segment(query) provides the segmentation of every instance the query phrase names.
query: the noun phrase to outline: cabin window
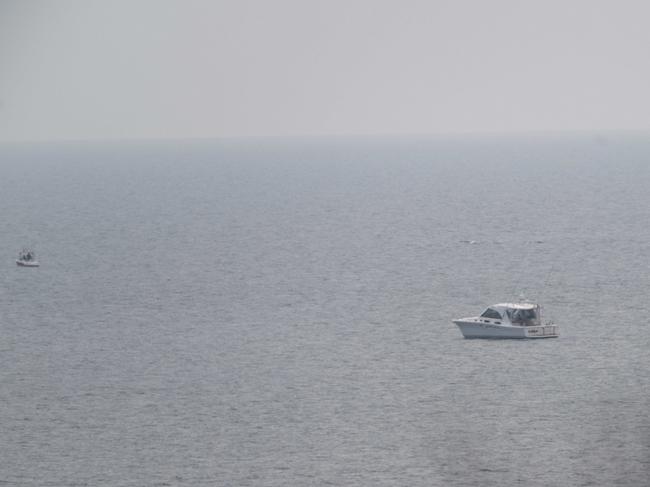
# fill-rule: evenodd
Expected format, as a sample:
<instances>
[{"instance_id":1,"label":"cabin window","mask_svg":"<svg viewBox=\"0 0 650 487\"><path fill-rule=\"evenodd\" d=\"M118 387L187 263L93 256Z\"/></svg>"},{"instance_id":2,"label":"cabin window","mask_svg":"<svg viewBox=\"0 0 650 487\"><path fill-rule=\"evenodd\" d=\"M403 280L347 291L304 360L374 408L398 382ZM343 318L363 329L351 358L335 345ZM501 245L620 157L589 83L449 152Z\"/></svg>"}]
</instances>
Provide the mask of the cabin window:
<instances>
[{"instance_id":1,"label":"cabin window","mask_svg":"<svg viewBox=\"0 0 650 487\"><path fill-rule=\"evenodd\" d=\"M491 308L489 308L480 316L482 317L494 319L502 319L502 318L501 314L497 311Z\"/></svg>"},{"instance_id":2,"label":"cabin window","mask_svg":"<svg viewBox=\"0 0 650 487\"><path fill-rule=\"evenodd\" d=\"M512 314L512 321L535 321L537 318L536 310L532 309L517 309Z\"/></svg>"}]
</instances>

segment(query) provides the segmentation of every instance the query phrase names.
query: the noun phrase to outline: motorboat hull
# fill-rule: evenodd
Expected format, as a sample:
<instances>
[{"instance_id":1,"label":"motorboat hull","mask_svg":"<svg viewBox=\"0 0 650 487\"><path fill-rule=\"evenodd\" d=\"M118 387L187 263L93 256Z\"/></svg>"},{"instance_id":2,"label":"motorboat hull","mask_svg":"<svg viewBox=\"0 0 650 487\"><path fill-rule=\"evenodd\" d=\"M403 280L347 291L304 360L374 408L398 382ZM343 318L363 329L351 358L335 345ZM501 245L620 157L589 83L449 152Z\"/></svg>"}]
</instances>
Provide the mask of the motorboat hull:
<instances>
[{"instance_id":1,"label":"motorboat hull","mask_svg":"<svg viewBox=\"0 0 650 487\"><path fill-rule=\"evenodd\" d=\"M546 325L521 326L498 324L491 322L476 320L464 320L454 320L454 322L459 328L465 338L513 339L553 338L558 337L559 333L558 326L550 324Z\"/></svg>"},{"instance_id":2,"label":"motorboat hull","mask_svg":"<svg viewBox=\"0 0 650 487\"><path fill-rule=\"evenodd\" d=\"M38 262L34 261L29 262L20 260L16 260L16 264L19 266L24 267L39 267L40 265Z\"/></svg>"}]
</instances>

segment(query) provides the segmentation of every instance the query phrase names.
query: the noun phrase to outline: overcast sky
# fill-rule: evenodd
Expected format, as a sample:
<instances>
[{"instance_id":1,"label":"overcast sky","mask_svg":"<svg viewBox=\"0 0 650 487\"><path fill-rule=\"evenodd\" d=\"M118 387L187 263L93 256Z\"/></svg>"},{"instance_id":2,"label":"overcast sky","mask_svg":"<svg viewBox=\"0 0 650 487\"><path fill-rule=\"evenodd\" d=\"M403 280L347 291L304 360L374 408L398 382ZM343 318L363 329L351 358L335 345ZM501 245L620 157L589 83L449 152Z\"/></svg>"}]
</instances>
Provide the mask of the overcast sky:
<instances>
[{"instance_id":1,"label":"overcast sky","mask_svg":"<svg viewBox=\"0 0 650 487\"><path fill-rule=\"evenodd\" d=\"M383 134L589 130L650 130L650 2L643 0L485 0L467 1L301 0L233 1L109 0L64 0L54 1L0 0L0 140L98 139L340 134Z\"/></svg>"}]
</instances>

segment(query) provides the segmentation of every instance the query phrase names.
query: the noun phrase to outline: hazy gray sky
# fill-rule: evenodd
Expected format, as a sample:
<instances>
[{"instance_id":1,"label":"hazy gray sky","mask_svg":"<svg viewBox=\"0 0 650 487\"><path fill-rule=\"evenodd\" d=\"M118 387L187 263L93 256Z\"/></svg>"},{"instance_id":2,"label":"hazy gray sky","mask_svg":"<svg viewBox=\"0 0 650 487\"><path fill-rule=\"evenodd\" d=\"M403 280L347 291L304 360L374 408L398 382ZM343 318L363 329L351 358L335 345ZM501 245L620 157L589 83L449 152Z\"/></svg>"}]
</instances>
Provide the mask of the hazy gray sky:
<instances>
[{"instance_id":1,"label":"hazy gray sky","mask_svg":"<svg viewBox=\"0 0 650 487\"><path fill-rule=\"evenodd\" d=\"M650 1L612 0L486 0L482 1L284 0L267 1L75 0L44 1L0 0L0 140L203 137L251 135L425 133L492 131L650 129Z\"/></svg>"}]
</instances>

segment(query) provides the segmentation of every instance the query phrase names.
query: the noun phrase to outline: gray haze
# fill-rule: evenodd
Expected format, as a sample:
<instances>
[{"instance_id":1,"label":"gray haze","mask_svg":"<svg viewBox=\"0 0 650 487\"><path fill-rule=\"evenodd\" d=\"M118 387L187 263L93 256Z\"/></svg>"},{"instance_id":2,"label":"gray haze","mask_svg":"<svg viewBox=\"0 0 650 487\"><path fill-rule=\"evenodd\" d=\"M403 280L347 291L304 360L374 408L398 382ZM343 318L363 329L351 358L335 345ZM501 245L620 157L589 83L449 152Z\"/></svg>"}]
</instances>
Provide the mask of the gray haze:
<instances>
[{"instance_id":1,"label":"gray haze","mask_svg":"<svg viewBox=\"0 0 650 487\"><path fill-rule=\"evenodd\" d=\"M328 1L280 0L272 1L67 1L47 2L0 0L0 140L203 137L272 135L480 132L485 131L650 130L650 65L647 61L650 44L650 4L642 1Z\"/></svg>"}]
</instances>

